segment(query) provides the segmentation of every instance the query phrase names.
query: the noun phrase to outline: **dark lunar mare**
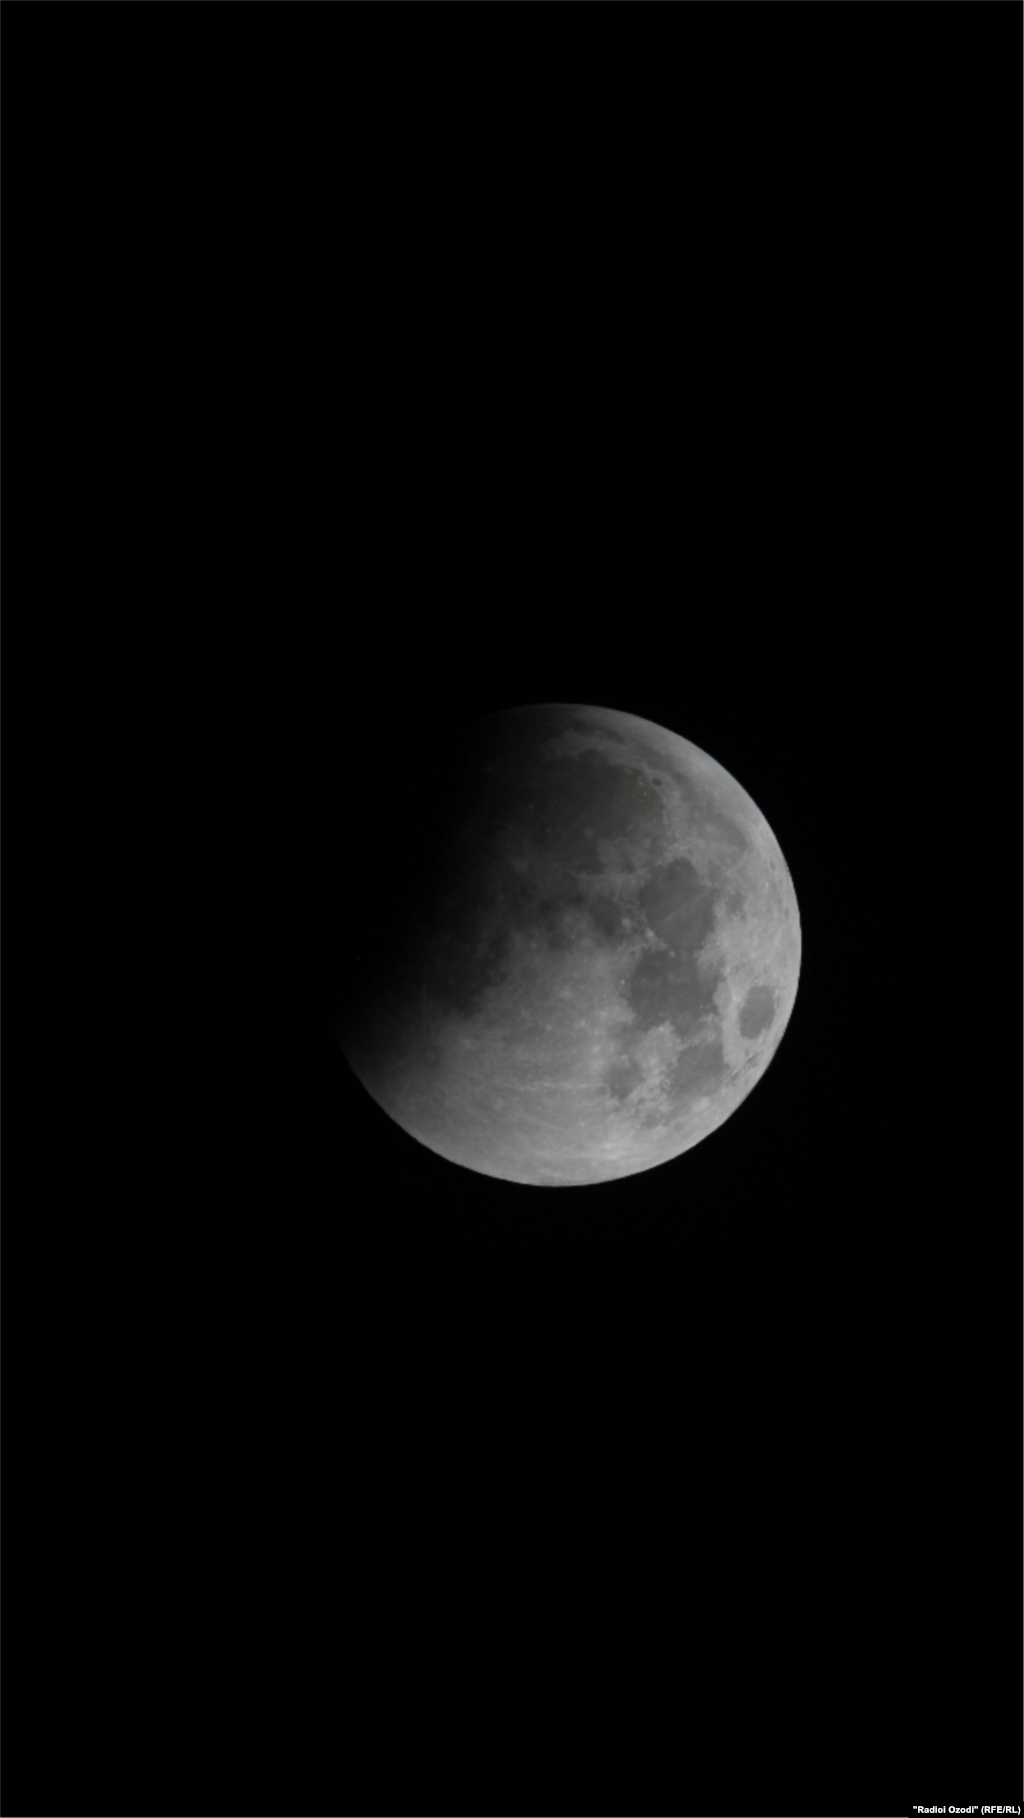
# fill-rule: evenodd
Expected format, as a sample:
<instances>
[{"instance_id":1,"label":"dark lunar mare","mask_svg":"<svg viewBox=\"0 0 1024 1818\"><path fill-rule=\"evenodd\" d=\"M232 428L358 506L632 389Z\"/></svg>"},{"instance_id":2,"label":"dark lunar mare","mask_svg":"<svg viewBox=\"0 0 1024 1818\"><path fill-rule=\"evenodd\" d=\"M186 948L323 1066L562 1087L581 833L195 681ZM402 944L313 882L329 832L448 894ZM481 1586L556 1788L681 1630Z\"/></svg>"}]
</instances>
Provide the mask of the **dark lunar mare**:
<instances>
[{"instance_id":1,"label":"dark lunar mare","mask_svg":"<svg viewBox=\"0 0 1024 1818\"><path fill-rule=\"evenodd\" d=\"M668 1022L683 1043L693 1043L703 1021L716 1017L714 995L721 978L714 972L701 972L696 955L714 931L717 892L702 881L692 863L679 856L656 870L639 892L648 927L659 944L641 953L623 994L636 1019L629 1027L630 1043ZM683 1049L673 1064L668 1090L669 1115L701 1091L713 1091L724 1075L725 1065L720 1036L710 1032L705 1039Z\"/></svg>"},{"instance_id":2,"label":"dark lunar mare","mask_svg":"<svg viewBox=\"0 0 1024 1818\"><path fill-rule=\"evenodd\" d=\"M768 986L756 985L748 992L740 1011L739 1022L740 1033L747 1039L763 1034L771 1025L776 1013L776 1002L774 994Z\"/></svg>"}]
</instances>

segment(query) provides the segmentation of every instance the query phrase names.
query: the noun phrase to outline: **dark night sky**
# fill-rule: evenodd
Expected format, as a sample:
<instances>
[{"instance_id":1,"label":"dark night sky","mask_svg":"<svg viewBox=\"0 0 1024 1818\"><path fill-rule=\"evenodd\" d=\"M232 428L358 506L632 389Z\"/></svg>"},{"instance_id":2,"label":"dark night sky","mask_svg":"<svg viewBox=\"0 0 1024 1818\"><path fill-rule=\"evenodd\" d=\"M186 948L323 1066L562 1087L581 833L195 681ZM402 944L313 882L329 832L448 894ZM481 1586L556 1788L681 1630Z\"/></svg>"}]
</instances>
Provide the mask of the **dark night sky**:
<instances>
[{"instance_id":1,"label":"dark night sky","mask_svg":"<svg viewBox=\"0 0 1024 1818\"><path fill-rule=\"evenodd\" d=\"M515 569L285 569L269 577L220 568L133 582L148 608L137 633L92 653L94 689L117 710L93 727L106 789L89 782L75 836L110 853L75 937L88 957L76 970L99 1041L76 1088L84 1152L107 1185L85 1214L117 1242L311 1243L397 1248L837 1248L991 1241L1007 1215L971 1193L964 1160L935 1154L944 1119L1009 1113L999 1073L982 1076L973 1028L980 906L966 863L978 780L949 724L950 675L962 700L979 686L977 640L958 646L961 627L987 603L960 580L901 570ZM440 1160L393 1125L352 1076L329 1027L353 903L372 904L381 862L424 836L403 826L403 781L446 717L463 710L551 700L615 706L677 730L718 759L746 788L773 826L794 878L802 918L803 966L795 1012L768 1072L730 1121L674 1164L593 1188L540 1189L493 1181ZM43 1112L36 1140L44 1182L53 1145ZM45 1214L58 1231L69 1228L58 1201Z\"/></svg>"}]
</instances>

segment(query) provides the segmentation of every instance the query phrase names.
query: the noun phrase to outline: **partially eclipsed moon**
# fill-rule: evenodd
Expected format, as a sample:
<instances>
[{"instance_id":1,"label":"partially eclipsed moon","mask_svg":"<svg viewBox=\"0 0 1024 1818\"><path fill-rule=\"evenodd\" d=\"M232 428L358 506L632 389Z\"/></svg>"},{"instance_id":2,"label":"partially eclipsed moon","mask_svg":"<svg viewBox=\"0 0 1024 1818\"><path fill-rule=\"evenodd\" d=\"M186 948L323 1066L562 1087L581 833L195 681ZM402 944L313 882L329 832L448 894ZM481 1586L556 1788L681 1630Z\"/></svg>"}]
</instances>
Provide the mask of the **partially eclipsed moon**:
<instances>
[{"instance_id":1,"label":"partially eclipsed moon","mask_svg":"<svg viewBox=\"0 0 1024 1818\"><path fill-rule=\"evenodd\" d=\"M777 841L752 799L715 760L677 734L624 712L583 706L545 705L491 715L467 732L464 749L448 772L434 858L370 977L354 984L338 1025L342 1048L367 1091L402 1128L438 1155L488 1176L536 1185L578 1185L620 1178L658 1166L693 1147L731 1115L766 1070L793 1010L800 964L800 923L793 884Z\"/></svg>"}]
</instances>

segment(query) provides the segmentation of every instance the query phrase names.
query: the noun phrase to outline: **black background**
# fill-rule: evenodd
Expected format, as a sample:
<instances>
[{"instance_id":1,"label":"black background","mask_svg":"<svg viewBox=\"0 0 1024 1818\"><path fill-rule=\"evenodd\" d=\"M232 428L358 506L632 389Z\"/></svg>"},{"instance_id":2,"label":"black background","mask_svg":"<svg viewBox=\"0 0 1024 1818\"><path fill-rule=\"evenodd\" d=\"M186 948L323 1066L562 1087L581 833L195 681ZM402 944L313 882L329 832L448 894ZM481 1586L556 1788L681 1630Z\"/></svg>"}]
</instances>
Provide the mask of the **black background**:
<instances>
[{"instance_id":1,"label":"black background","mask_svg":"<svg viewBox=\"0 0 1024 1818\"><path fill-rule=\"evenodd\" d=\"M1003 607L996 577L898 565L867 568L352 568L341 563L258 573L246 564L115 577L78 595L84 620L100 628L73 681L90 714L88 749L70 766L62 746L56 799L82 889L54 974L70 1048L62 1053L45 1021L35 1034L43 1070L74 1062L80 1198L64 1206L55 1185L68 1154L37 1105L33 1122L43 1230L89 1241L433 1248L822 1249L992 1243L1006 1237L1006 1204L962 1157L965 1126L1012 1117L1013 1085L986 1056L977 1028L995 979L993 908L1011 887L1009 854L986 838L985 628ZM678 731L718 759L750 793L774 829L796 883L804 952L796 1010L768 1073L727 1124L678 1161L624 1181L576 1189L525 1188L445 1163L394 1126L354 1079L332 1035L333 1004L352 964L351 933L430 853L422 775L444 726L465 712L550 699L617 707ZM39 579L37 627L65 603Z\"/></svg>"}]
</instances>

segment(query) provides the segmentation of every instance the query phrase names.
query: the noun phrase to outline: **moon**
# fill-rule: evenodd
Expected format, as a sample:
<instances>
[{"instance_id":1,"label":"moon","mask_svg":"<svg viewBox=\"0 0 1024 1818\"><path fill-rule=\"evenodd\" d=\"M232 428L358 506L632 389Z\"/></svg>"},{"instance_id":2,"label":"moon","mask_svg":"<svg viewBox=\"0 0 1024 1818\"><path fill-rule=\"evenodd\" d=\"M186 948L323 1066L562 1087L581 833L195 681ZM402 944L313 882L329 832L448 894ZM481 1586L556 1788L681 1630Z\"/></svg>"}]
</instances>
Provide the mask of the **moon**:
<instances>
[{"instance_id":1,"label":"moon","mask_svg":"<svg viewBox=\"0 0 1024 1818\"><path fill-rule=\"evenodd\" d=\"M765 1073L792 1014L800 971L801 933L794 885L775 836L751 797L718 762L679 734L629 713L585 705L545 704L487 715L448 738L428 846L372 954L357 957L336 1024L342 1051L371 1098L410 1136L450 1162L501 1180L537 1186L575 1186L620 1179L660 1166L690 1150L728 1119Z\"/></svg>"}]
</instances>

